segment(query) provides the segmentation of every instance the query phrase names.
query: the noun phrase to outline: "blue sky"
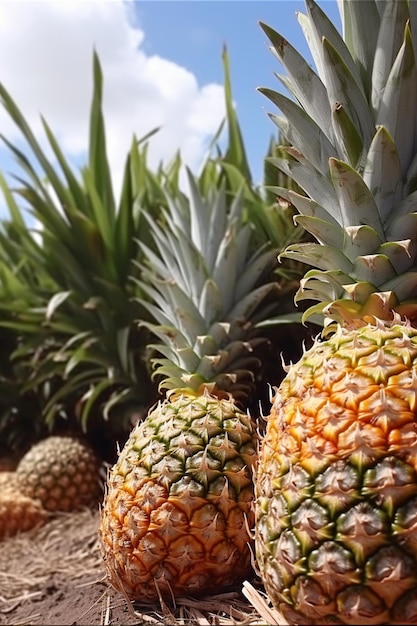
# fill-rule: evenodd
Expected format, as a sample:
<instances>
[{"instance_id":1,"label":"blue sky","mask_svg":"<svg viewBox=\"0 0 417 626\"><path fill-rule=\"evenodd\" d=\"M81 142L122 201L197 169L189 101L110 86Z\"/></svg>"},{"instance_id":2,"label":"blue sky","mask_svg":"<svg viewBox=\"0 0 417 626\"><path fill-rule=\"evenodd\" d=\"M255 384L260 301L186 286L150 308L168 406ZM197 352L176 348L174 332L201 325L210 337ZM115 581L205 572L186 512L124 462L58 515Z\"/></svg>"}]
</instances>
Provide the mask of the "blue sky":
<instances>
[{"instance_id":1,"label":"blue sky","mask_svg":"<svg viewBox=\"0 0 417 626\"><path fill-rule=\"evenodd\" d=\"M274 110L266 98L256 91L259 86L281 89L273 73L283 71L267 48L267 40L258 23L262 20L286 37L299 51L308 56L308 48L296 17L296 11L306 12L303 0L15 0L0 0L0 79L19 107L44 148L48 149L40 118L42 114L54 132L67 159L78 168L86 162L89 114L92 92L92 63L93 49L99 54L104 77L104 109L109 157L116 194L120 184L125 159L134 133L140 138L157 126L162 129L151 139L148 164L152 167L172 158L179 148L185 163L196 172L224 115L222 48L227 45L230 61L233 94L255 182L260 182L264 158L270 138L276 129L265 113ZM20 149L25 150L18 132L0 105L0 133ZM6 175L18 173L9 153L0 143L0 168ZM336 0L319 0L319 4L338 26L340 21ZM0 215L4 214L4 203L0 200Z\"/></svg>"}]
</instances>

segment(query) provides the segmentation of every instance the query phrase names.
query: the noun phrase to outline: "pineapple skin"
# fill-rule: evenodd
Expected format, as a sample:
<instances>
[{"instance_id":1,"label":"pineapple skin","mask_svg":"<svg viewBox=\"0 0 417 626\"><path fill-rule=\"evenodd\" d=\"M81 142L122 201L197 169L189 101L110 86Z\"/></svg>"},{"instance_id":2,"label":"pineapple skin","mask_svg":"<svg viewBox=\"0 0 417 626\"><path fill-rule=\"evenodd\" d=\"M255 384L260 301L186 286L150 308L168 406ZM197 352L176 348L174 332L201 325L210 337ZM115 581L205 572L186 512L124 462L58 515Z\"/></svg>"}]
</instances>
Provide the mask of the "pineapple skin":
<instances>
[{"instance_id":1,"label":"pineapple skin","mask_svg":"<svg viewBox=\"0 0 417 626\"><path fill-rule=\"evenodd\" d=\"M5 488L0 488L0 540L13 536L19 533L24 532L43 524L47 521L48 515L39 501L34 500L18 492Z\"/></svg>"},{"instance_id":2,"label":"pineapple skin","mask_svg":"<svg viewBox=\"0 0 417 626\"><path fill-rule=\"evenodd\" d=\"M262 578L270 600L291 624L417 624L417 331L408 324L378 322L353 331L340 326L333 336L307 350L298 363L289 367L285 378L276 391L261 450L256 486L256 555Z\"/></svg>"},{"instance_id":3,"label":"pineapple skin","mask_svg":"<svg viewBox=\"0 0 417 626\"><path fill-rule=\"evenodd\" d=\"M186 595L195 597L232 588L251 573L250 529L254 527L254 493L253 472L257 462L258 438L254 424L249 416L238 409L232 400L216 398L206 393L200 397L182 395L172 400L167 399L157 405L133 430L108 478L108 489L102 509L100 535L103 555L110 581L115 588L124 591L129 598L150 604L161 598L169 602L177 597Z\"/></svg>"},{"instance_id":4,"label":"pineapple skin","mask_svg":"<svg viewBox=\"0 0 417 626\"><path fill-rule=\"evenodd\" d=\"M100 474L100 463L94 451L83 441L71 436L50 436L32 446L19 462L16 470L16 474L20 484L20 490L23 495L40 501L46 510L52 512L70 512L86 506L98 505L102 490Z\"/></svg>"},{"instance_id":5,"label":"pineapple skin","mask_svg":"<svg viewBox=\"0 0 417 626\"><path fill-rule=\"evenodd\" d=\"M13 536L21 532L27 531L46 522L48 514L39 501L28 497L20 493L20 484L15 471L0 471L0 540Z\"/></svg>"}]
</instances>

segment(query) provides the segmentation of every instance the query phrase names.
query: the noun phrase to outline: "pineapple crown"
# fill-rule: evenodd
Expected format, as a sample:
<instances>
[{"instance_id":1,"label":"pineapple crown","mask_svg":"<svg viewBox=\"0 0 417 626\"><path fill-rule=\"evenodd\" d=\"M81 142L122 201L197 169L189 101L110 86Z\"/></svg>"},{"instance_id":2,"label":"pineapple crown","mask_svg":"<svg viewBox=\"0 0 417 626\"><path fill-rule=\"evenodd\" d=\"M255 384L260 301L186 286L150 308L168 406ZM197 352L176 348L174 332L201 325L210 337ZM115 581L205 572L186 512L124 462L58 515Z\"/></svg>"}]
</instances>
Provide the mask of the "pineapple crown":
<instances>
[{"instance_id":1,"label":"pineapple crown","mask_svg":"<svg viewBox=\"0 0 417 626\"><path fill-rule=\"evenodd\" d=\"M139 241L147 261L142 267L143 281L140 285L148 298L140 300L153 318L155 322L143 322L161 342L149 347L162 355L152 360L155 376L161 377L160 390L177 391L199 392L206 385L212 392L229 394L244 404L255 385L255 374L261 365L255 350L266 341L255 327L257 322L269 316L274 299L267 297L278 288L277 283L263 278L276 260L277 251L266 246L251 253L251 225L243 220L243 193L237 194L228 207L225 188L212 186L204 198L192 174L187 170L190 198L178 192L174 197L167 192L167 210L163 210L161 222L149 221L156 250Z\"/></svg>"},{"instance_id":2,"label":"pineapple crown","mask_svg":"<svg viewBox=\"0 0 417 626\"><path fill-rule=\"evenodd\" d=\"M271 50L287 71L286 75L276 74L292 98L267 88L259 89L280 109L281 115L269 114L291 146L281 148L280 153L269 160L297 183L304 193L273 186L274 192L293 204L299 213L295 221L313 235L317 241L290 245L281 256L294 259L313 266L300 283L296 301L312 299L319 302L306 310L302 318L325 323L328 318L347 324L356 325L375 317L391 319L393 310L411 318L416 315L417 281L417 81L416 62L417 40L417 2L398 0L339 0L339 6L342 23L342 35L313 0L305 0L307 14L298 14L298 19L308 43L316 68L316 72L287 40L265 24L260 24L272 43Z\"/></svg>"}]
</instances>

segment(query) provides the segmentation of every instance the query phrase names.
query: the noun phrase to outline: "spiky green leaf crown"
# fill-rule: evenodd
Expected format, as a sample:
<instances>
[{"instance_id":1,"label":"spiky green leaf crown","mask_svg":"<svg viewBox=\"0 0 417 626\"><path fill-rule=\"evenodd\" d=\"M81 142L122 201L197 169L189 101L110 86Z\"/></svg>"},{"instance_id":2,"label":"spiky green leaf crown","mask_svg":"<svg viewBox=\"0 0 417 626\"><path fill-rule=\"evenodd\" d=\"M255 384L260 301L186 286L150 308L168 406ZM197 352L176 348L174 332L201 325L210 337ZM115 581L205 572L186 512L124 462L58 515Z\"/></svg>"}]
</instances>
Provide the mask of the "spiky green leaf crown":
<instances>
[{"instance_id":1,"label":"spiky green leaf crown","mask_svg":"<svg viewBox=\"0 0 417 626\"><path fill-rule=\"evenodd\" d=\"M281 115L271 114L271 118L291 144L270 162L288 175L304 190L306 196L275 186L274 191L294 204L300 214L296 219L319 243L291 244L282 255L314 266L305 276L296 295L297 300L313 299L319 302L305 312L304 319L313 316L323 321L323 316L354 324L371 315L390 319L393 309L412 318L417 308L417 81L416 62L417 40L417 2L402 0L341 0L342 36L314 0L306 0L307 15L299 14L298 18L309 45L317 71L280 35L267 25L260 24L272 43L271 49L288 73L276 76L295 99L269 89L259 89L280 109Z\"/></svg>"},{"instance_id":2,"label":"spiky green leaf crown","mask_svg":"<svg viewBox=\"0 0 417 626\"><path fill-rule=\"evenodd\" d=\"M151 228L157 252L140 242L148 262L143 268L143 289L150 299L141 301L154 318L155 323L145 323L161 341L152 347L162 355L153 361L155 375L162 377L160 388L168 390L198 390L202 385L213 384L217 390L232 394L235 399L245 404L255 385L255 376L260 364L255 350L265 340L255 328L255 323L270 316L274 298L268 299L269 294L277 288L277 283L265 279L276 260L277 251L270 248L259 249L254 255L250 250L251 226L242 220L243 204L242 194L236 196L228 209L224 187L217 188L213 186L206 197L202 196L193 176L188 172L190 197L180 194L173 197L167 194L168 208L161 223L151 222Z\"/></svg>"}]
</instances>

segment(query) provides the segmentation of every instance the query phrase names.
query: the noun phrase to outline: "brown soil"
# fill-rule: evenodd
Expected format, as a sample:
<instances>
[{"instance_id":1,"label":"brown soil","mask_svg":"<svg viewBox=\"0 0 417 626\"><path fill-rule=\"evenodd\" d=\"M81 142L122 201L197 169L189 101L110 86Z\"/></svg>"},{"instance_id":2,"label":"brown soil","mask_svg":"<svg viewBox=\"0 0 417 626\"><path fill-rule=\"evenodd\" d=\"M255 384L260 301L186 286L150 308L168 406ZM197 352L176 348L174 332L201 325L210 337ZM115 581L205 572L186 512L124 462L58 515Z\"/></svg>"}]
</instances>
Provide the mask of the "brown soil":
<instances>
[{"instance_id":1,"label":"brown soil","mask_svg":"<svg viewBox=\"0 0 417 626\"><path fill-rule=\"evenodd\" d=\"M171 624L176 625L200 624L205 625L227 625L286 624L282 617L269 608L262 594L247 582L242 590L196 601L186 599L178 601L176 607L157 606L153 609L130 602L108 585L99 547L97 531L99 520L99 513L85 510L77 513L56 515L43 526L4 540L0 542L0 624L9 626L30 625L56 626L97 625Z\"/></svg>"}]
</instances>

